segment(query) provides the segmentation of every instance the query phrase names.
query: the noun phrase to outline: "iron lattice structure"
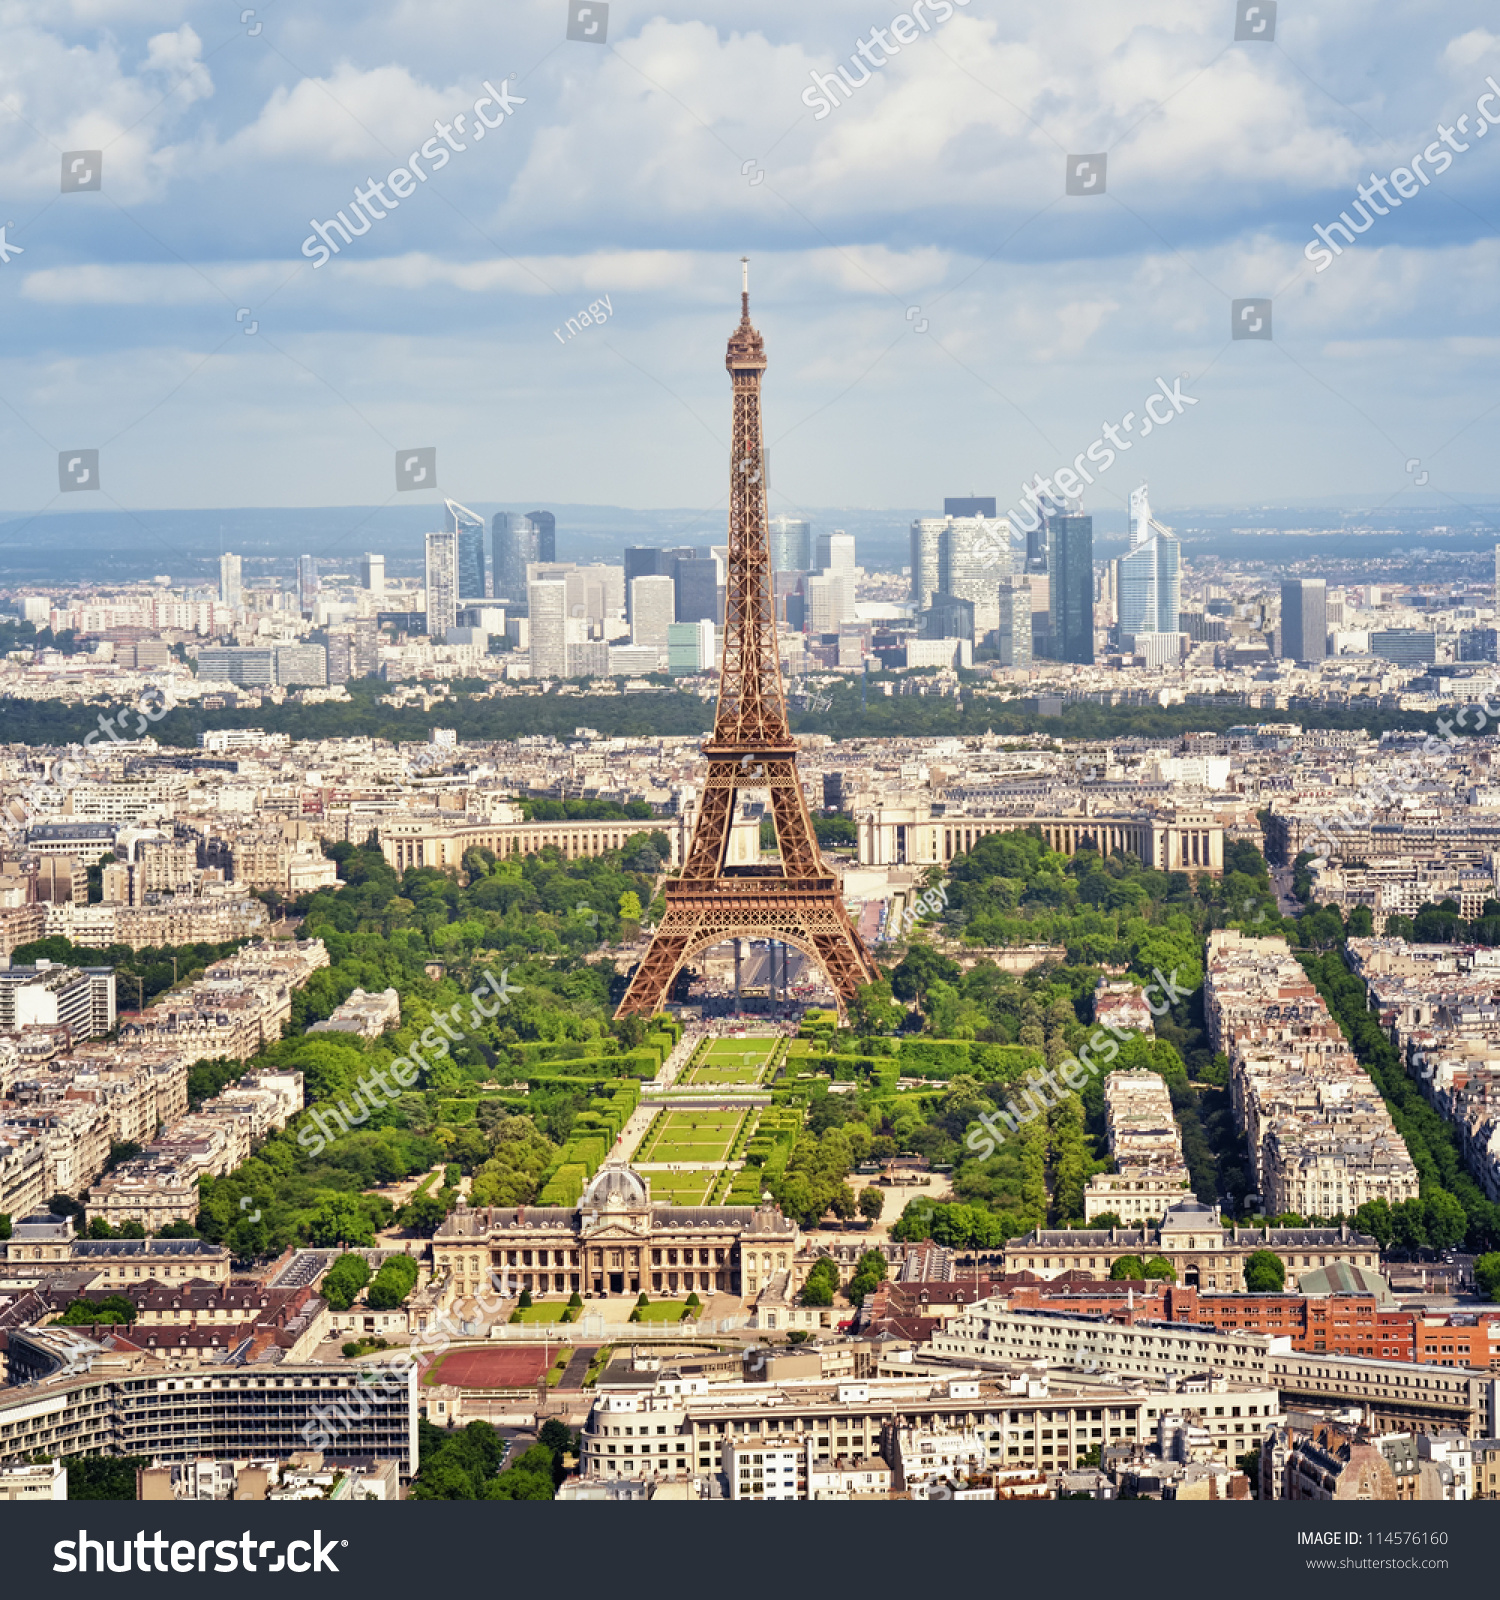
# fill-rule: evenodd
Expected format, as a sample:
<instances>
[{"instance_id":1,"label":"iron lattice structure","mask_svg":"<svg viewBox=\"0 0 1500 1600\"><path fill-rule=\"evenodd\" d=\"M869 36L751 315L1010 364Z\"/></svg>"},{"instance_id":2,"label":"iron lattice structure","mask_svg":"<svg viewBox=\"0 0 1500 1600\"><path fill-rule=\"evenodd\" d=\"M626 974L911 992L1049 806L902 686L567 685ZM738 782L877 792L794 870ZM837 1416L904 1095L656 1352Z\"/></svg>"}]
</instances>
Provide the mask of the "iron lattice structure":
<instances>
[{"instance_id":1,"label":"iron lattice structure","mask_svg":"<svg viewBox=\"0 0 1500 1600\"><path fill-rule=\"evenodd\" d=\"M839 878L822 860L797 770L795 741L790 732L777 652L768 537L760 395L761 377L767 365L762 337L750 322L746 286L740 322L729 340L726 361L733 388L733 432L724 643L714 732L702 748L709 764L702 802L682 875L665 888L665 909L646 954L636 970L616 1015L659 1011L684 963L710 946L736 939L781 939L820 965L837 995L841 1014L857 987L879 976L843 905ZM730 841L742 791L769 791L781 862L750 867L728 866Z\"/></svg>"}]
</instances>

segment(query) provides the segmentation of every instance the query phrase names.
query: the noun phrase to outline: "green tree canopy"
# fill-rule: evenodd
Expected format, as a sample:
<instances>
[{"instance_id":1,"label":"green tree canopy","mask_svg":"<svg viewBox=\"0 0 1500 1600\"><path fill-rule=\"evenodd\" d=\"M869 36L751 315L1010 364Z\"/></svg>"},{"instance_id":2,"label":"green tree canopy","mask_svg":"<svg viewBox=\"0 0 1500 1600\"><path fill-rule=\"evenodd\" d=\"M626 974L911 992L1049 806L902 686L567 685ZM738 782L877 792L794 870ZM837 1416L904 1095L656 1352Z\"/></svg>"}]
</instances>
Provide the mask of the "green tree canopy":
<instances>
[{"instance_id":1,"label":"green tree canopy","mask_svg":"<svg viewBox=\"0 0 1500 1600\"><path fill-rule=\"evenodd\" d=\"M1244 1267L1245 1286L1249 1292L1279 1292L1284 1288L1286 1275L1285 1264L1277 1253L1268 1249L1257 1249L1246 1259Z\"/></svg>"}]
</instances>

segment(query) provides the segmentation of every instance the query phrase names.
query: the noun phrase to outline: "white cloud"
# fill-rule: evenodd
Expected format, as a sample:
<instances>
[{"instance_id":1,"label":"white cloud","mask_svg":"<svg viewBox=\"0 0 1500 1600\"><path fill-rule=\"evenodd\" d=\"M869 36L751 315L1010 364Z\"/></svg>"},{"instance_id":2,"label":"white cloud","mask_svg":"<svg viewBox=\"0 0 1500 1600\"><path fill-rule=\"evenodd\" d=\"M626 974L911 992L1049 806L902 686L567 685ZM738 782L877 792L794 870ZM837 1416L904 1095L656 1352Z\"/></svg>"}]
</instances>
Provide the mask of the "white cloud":
<instances>
[{"instance_id":1,"label":"white cloud","mask_svg":"<svg viewBox=\"0 0 1500 1600\"><path fill-rule=\"evenodd\" d=\"M271 94L254 122L228 140L219 155L220 166L241 160L312 162L331 166L367 159L383 171L391 154L399 164L408 150L431 136L431 124L467 110L477 89L441 88L419 81L406 67L394 63L364 70L343 59L325 76L299 79L291 88L279 87Z\"/></svg>"}]
</instances>

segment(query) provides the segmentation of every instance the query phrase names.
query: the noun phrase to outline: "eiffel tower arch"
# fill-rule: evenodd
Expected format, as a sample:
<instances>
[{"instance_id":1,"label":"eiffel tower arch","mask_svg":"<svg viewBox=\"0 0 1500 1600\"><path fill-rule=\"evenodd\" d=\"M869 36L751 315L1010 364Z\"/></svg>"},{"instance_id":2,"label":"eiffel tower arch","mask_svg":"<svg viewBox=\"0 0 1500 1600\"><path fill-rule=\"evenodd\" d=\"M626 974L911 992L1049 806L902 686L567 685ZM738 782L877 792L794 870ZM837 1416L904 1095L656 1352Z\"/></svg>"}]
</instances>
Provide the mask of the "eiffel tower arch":
<instances>
[{"instance_id":1,"label":"eiffel tower arch","mask_svg":"<svg viewBox=\"0 0 1500 1600\"><path fill-rule=\"evenodd\" d=\"M762 337L749 320L746 266L741 319L729 340L726 362L733 388L733 426L724 644L714 731L702 748L709 765L693 837L681 875L665 887L665 911L617 1011L618 1016L660 1010L682 965L710 946L734 939L770 938L786 942L821 967L838 999L841 1016L856 989L879 975L844 907L839 876L822 859L796 765L796 743L790 732L778 659L767 526L760 383L767 364ZM730 842L741 795L747 791L768 792L781 861L751 866L730 865Z\"/></svg>"}]
</instances>

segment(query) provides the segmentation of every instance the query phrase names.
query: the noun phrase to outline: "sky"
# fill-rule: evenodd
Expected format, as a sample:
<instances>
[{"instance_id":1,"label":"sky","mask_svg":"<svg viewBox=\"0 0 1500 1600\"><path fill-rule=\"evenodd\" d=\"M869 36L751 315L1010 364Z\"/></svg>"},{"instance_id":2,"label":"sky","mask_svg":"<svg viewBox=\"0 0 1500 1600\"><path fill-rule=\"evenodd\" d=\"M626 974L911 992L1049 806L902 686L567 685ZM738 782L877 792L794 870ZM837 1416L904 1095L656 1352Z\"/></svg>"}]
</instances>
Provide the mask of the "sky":
<instances>
[{"instance_id":1,"label":"sky","mask_svg":"<svg viewBox=\"0 0 1500 1600\"><path fill-rule=\"evenodd\" d=\"M481 502L722 508L728 479L730 391L722 360L748 255L753 315L768 348L764 403L773 508L933 506L947 495L996 494L1003 511L1037 474L1082 470L1084 507L1119 512L1135 483L1149 480L1153 506L1427 501L1455 525L1499 492L1500 126L1487 138L1481 98L1500 77L1500 18L1481 0L1381 4L1292 0L932 0L903 14L894 0L639 6L628 0L455 0L314 7L0 0L0 507L9 512ZM342 213L364 228L324 259L314 227ZM1335 256L1313 234L1344 212L1365 228ZM397 488L397 463L433 448L437 466L416 488Z\"/></svg>"}]
</instances>

